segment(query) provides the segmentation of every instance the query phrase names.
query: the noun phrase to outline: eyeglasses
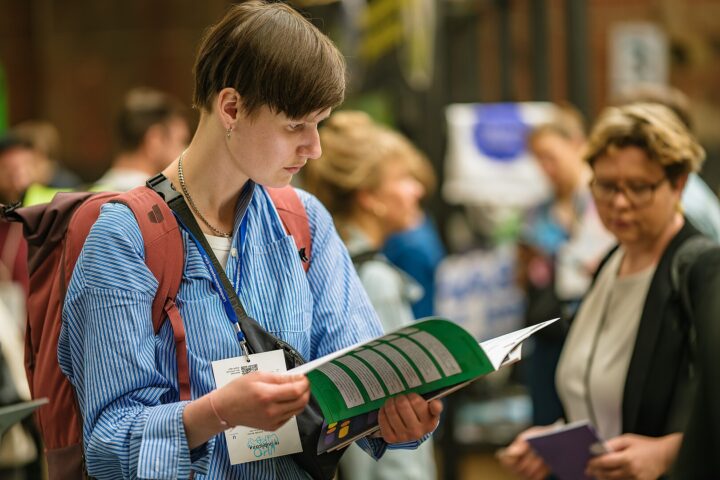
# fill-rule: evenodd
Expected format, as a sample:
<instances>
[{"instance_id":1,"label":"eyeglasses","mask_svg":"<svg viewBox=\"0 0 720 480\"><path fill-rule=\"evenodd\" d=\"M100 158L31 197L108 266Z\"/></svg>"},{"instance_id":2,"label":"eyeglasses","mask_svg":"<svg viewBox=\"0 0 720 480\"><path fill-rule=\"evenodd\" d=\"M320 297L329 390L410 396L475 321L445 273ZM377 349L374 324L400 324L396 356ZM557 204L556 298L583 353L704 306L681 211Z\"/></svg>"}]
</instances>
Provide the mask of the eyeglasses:
<instances>
[{"instance_id":1,"label":"eyeglasses","mask_svg":"<svg viewBox=\"0 0 720 480\"><path fill-rule=\"evenodd\" d=\"M633 207L641 207L652 203L655 192L668 178L664 177L655 183L631 183L623 186L613 182L601 180L595 178L590 183L590 189L596 201L610 204L618 193L622 193L624 196Z\"/></svg>"}]
</instances>

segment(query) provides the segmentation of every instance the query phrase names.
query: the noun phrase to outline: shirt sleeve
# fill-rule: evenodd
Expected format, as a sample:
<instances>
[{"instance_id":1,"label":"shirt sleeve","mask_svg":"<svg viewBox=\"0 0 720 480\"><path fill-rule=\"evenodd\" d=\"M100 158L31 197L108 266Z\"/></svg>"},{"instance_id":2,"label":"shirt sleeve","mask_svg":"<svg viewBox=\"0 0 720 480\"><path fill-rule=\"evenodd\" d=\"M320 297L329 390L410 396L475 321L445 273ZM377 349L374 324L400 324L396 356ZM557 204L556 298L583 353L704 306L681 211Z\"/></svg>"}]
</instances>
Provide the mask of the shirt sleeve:
<instances>
[{"instance_id":1,"label":"shirt sleeve","mask_svg":"<svg viewBox=\"0 0 720 480\"><path fill-rule=\"evenodd\" d=\"M374 338L382 335L383 331L379 320L358 277L346 248L336 231L330 215L316 198L305 192L299 191L309 218L312 240L312 254L308 278L314 299L312 333L312 355L311 360L356 343ZM410 442L388 445L384 440L377 438L364 438L358 441L358 445L375 458L380 458L388 448L413 449L430 436L426 435L420 442Z\"/></svg>"},{"instance_id":2,"label":"shirt sleeve","mask_svg":"<svg viewBox=\"0 0 720 480\"><path fill-rule=\"evenodd\" d=\"M73 273L63 311L63 323L59 340L58 357L62 369L75 387L83 418L83 437L88 473L98 478L143 478L154 479L187 478L192 470L202 473L207 470L209 454L214 441L190 452L182 419L185 402L180 402L175 368L161 371L157 365L174 365L174 350L171 330L167 323L156 336L151 323L151 306L157 287L157 281L145 264L142 235L131 211L121 204L106 204L88 236Z\"/></svg>"},{"instance_id":3,"label":"shirt sleeve","mask_svg":"<svg viewBox=\"0 0 720 480\"><path fill-rule=\"evenodd\" d=\"M360 282L346 248L335 229L330 215L315 197L300 191L301 196L308 215L312 239L312 253L308 275L308 280L313 297L313 313L311 347L311 359L317 358L353 344L380 336L383 332L378 318Z\"/></svg>"}]
</instances>

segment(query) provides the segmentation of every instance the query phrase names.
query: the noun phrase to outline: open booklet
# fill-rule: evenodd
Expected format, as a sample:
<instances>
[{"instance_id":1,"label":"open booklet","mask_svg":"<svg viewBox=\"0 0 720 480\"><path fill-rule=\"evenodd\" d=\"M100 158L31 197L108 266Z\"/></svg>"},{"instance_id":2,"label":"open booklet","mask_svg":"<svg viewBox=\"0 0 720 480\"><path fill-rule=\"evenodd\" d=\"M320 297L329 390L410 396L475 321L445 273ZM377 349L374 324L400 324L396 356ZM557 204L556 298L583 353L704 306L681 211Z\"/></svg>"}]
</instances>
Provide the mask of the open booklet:
<instances>
[{"instance_id":1,"label":"open booklet","mask_svg":"<svg viewBox=\"0 0 720 480\"><path fill-rule=\"evenodd\" d=\"M318 454L337 449L378 430L378 411L389 397L414 392L429 400L446 396L482 376L520 359L522 342L536 332L557 320L550 320L480 343L458 324L441 318L428 318L364 343L355 345L289 370L289 374L306 374L310 382L312 394L320 405L326 422L318 446Z\"/></svg>"},{"instance_id":2,"label":"open booklet","mask_svg":"<svg viewBox=\"0 0 720 480\"><path fill-rule=\"evenodd\" d=\"M10 427L24 418L29 415L38 408L48 402L47 397L30 401L23 401L18 403L0 407L0 436Z\"/></svg>"}]
</instances>

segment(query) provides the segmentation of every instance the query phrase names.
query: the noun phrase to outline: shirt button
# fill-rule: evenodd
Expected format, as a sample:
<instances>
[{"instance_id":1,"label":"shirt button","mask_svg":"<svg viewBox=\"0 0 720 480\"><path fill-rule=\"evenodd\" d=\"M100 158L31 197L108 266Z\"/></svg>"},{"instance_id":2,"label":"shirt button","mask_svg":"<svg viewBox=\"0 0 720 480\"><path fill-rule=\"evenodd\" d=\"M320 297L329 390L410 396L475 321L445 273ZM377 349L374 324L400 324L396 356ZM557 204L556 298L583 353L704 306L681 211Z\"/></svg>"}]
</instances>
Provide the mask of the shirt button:
<instances>
[{"instance_id":1,"label":"shirt button","mask_svg":"<svg viewBox=\"0 0 720 480\"><path fill-rule=\"evenodd\" d=\"M233 257L237 257L238 253L237 249L234 247L233 247L230 252L231 256Z\"/></svg>"}]
</instances>

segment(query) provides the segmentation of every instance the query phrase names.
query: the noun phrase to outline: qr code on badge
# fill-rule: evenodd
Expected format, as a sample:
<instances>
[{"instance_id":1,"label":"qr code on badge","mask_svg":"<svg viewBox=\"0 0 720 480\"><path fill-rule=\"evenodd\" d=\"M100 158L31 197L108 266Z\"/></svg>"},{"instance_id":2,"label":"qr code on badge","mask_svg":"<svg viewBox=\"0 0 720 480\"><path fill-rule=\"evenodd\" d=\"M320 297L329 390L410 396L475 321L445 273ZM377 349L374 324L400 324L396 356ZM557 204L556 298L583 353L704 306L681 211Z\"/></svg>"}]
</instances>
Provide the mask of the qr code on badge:
<instances>
[{"instance_id":1,"label":"qr code on badge","mask_svg":"<svg viewBox=\"0 0 720 480\"><path fill-rule=\"evenodd\" d=\"M251 372L258 371L258 365L256 364L250 364L252 365L241 366L241 374L244 375L251 373Z\"/></svg>"}]
</instances>

